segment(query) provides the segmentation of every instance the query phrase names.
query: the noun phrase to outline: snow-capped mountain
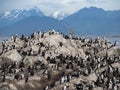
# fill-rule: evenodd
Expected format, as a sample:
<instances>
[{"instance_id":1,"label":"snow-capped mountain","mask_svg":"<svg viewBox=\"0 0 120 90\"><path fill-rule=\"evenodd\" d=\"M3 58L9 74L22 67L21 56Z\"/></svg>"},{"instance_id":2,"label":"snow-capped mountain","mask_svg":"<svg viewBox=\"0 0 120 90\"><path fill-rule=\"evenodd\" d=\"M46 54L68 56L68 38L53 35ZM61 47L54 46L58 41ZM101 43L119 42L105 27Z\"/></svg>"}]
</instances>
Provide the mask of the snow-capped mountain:
<instances>
[{"instance_id":1,"label":"snow-capped mountain","mask_svg":"<svg viewBox=\"0 0 120 90\"><path fill-rule=\"evenodd\" d=\"M5 19L9 20L14 19L23 18L31 16L44 16L43 12L41 12L39 8L35 7L36 8L33 8L29 10L24 10L26 9L20 10L15 10L9 11L2 13L2 14L1 17L2 15L1 19Z\"/></svg>"},{"instance_id":2,"label":"snow-capped mountain","mask_svg":"<svg viewBox=\"0 0 120 90\"><path fill-rule=\"evenodd\" d=\"M42 17L45 16L43 12L42 11L41 12L39 8L35 7L34 8L27 10L26 9L20 10L14 10L1 13L0 14L0 27L2 27L15 22L23 19L26 18L33 16L38 16Z\"/></svg>"},{"instance_id":3,"label":"snow-capped mountain","mask_svg":"<svg viewBox=\"0 0 120 90\"><path fill-rule=\"evenodd\" d=\"M81 9L78 11L68 16L66 13L63 13L58 11L48 16L45 16L38 8L34 8L29 10L15 10L8 12L7 12L0 14L0 17L2 17L2 20L0 20L0 29L0 34L4 34L21 33L29 33L34 31L32 30L36 30L40 29L44 30L48 30L53 28L60 31L63 30L63 31L67 31L70 29L74 30L74 33L77 34L92 34L90 35L99 34L97 35L107 34L105 35L111 34L120 33L120 10L106 11L103 9L101 8L91 7L89 8L85 8ZM1 27L2 26L4 26L5 27ZM4 25L8 25L6 26ZM30 31L27 31L28 30Z\"/></svg>"},{"instance_id":4,"label":"snow-capped mountain","mask_svg":"<svg viewBox=\"0 0 120 90\"><path fill-rule=\"evenodd\" d=\"M61 20L68 16L68 15L62 12L55 11L57 12L55 12L50 16L56 19Z\"/></svg>"},{"instance_id":5,"label":"snow-capped mountain","mask_svg":"<svg viewBox=\"0 0 120 90\"><path fill-rule=\"evenodd\" d=\"M12 20L23 19L27 17L34 16L41 16L39 17L44 16L45 16L43 12L41 12L39 8L35 7L34 8L27 10L26 9L18 10L7 11L2 13L0 13L0 20ZM61 12L57 11L52 14L50 15L49 16L54 18L58 20L61 20L68 16L68 14Z\"/></svg>"}]
</instances>

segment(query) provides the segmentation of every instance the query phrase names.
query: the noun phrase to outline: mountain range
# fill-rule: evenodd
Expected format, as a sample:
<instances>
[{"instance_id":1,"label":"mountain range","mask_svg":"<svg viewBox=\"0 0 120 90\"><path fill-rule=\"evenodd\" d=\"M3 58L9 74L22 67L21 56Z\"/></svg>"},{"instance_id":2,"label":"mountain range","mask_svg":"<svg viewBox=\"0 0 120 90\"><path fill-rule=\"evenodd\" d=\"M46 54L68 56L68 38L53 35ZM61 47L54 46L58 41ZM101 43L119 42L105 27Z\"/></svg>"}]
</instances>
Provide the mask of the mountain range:
<instances>
[{"instance_id":1,"label":"mountain range","mask_svg":"<svg viewBox=\"0 0 120 90\"><path fill-rule=\"evenodd\" d=\"M17 33L22 34L29 34L35 31L41 30L43 31L47 30L46 31L54 28L56 30L61 32L66 33L71 30L75 34L79 35L83 34L88 35L88 34L95 35L107 35L120 34L120 10L106 11L103 9L101 8L92 7L88 8L84 8L70 15L64 13L56 12L49 16L47 16L38 8L33 8L29 10L14 10L7 12L0 13L0 35L9 35Z\"/></svg>"},{"instance_id":2,"label":"mountain range","mask_svg":"<svg viewBox=\"0 0 120 90\"><path fill-rule=\"evenodd\" d=\"M41 12L39 8L35 7L29 10L24 10L26 9L20 10L14 10L1 13L0 14L0 27L8 26L10 24L18 22L20 20L22 20L29 17L34 16L39 16L40 17L45 16L43 12L42 11Z\"/></svg>"},{"instance_id":3,"label":"mountain range","mask_svg":"<svg viewBox=\"0 0 120 90\"><path fill-rule=\"evenodd\" d=\"M100 35L101 34L108 34L106 35L113 34L117 34L119 33L120 35L120 10L112 11L106 11L100 8L92 7L88 8L84 8L73 14L63 19L62 22L68 23L67 24L67 25L72 27L73 31L75 31L75 33L89 34L93 35L96 34Z\"/></svg>"}]
</instances>

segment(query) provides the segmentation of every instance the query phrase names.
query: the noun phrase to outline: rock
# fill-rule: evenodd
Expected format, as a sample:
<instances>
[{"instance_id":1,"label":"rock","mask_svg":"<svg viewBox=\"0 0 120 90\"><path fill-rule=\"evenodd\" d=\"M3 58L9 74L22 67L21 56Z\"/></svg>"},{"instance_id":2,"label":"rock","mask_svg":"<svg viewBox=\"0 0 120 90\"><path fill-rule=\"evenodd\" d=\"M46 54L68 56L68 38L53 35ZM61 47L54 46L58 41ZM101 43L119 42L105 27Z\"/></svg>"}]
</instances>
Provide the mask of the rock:
<instances>
[{"instance_id":1,"label":"rock","mask_svg":"<svg viewBox=\"0 0 120 90\"><path fill-rule=\"evenodd\" d=\"M0 54L1 54L3 49L2 44L1 42L0 44Z\"/></svg>"},{"instance_id":2,"label":"rock","mask_svg":"<svg viewBox=\"0 0 120 90\"><path fill-rule=\"evenodd\" d=\"M118 48L119 47L113 47L111 48L107 51L108 55L109 56L118 55L118 50L117 52Z\"/></svg>"},{"instance_id":3,"label":"rock","mask_svg":"<svg viewBox=\"0 0 120 90\"><path fill-rule=\"evenodd\" d=\"M22 40L18 39L17 40L16 45L19 47L23 47L24 46L24 42Z\"/></svg>"},{"instance_id":4,"label":"rock","mask_svg":"<svg viewBox=\"0 0 120 90\"><path fill-rule=\"evenodd\" d=\"M25 41L18 38L17 38L16 42L14 42L10 40L6 42L6 47L8 46L10 47L6 50L4 50L4 51L0 57L0 64L7 62L9 64L14 61L20 62L19 61L23 60L24 64L25 64L23 68L21 69L16 68L15 71L20 70L20 73L23 77L22 78L18 80L14 80L14 77L15 74L9 76L9 73L6 77L6 81L0 84L0 90L32 90L36 89L43 90L43 87L48 84L49 85L51 85L54 80L52 79L60 79L62 74L66 73L65 77L67 74L75 74L73 75L72 75L72 79L68 82L66 83L70 85L69 89L74 89L73 84L75 83L79 84L82 80L83 81L86 83L87 86L91 81L96 81L97 79L97 74L100 73L108 68L108 66L107 65L97 70L96 69L96 73L93 69L92 71L94 71L87 76L82 75L81 74L79 78L73 77L78 75L78 71L80 68L79 61L81 60L81 56L83 60L85 65L89 65L89 60L87 63L87 58L89 55L87 54L91 54L93 56L90 58L94 58L94 51L96 47L98 49L98 53L97 55L102 57L103 56L107 55L110 56L116 55L120 55L120 49L117 47L111 47L112 45L108 43L108 45L104 42L102 43L103 47L100 45L99 47L99 43L93 41L93 43L89 42L89 39L72 37L65 35L65 37L62 35L52 30L52 31L42 34L43 35L42 37L37 34L39 33L35 33L33 37L33 39L31 35L29 39L27 36ZM35 70L35 75L33 76L29 76L28 70L28 66L30 66L31 65L37 65L37 66ZM69 63L69 61L73 63L73 69L66 69L67 63ZM59 84L58 82L60 81L57 81L55 86L59 87L58 90L61 89L61 88L63 84ZM50 72L50 76L52 77L50 81L47 78L47 71ZM118 63L110 64L114 67L116 67L120 66L118 61ZM75 57L75 56L79 58L74 60L68 60L72 57L71 56ZM65 63L60 63L60 60L64 59L65 58L66 58ZM0 42L0 54L2 51L2 45ZM55 59L56 63L51 63L52 59ZM25 81L26 77L29 77L29 79L27 83ZM100 87L96 87L95 90L101 90L101 88ZM59 70L55 69L57 68L57 65L59 65ZM72 65L69 64L69 67L72 68ZM13 46L14 44L16 49L13 48ZM45 74L43 73L46 68ZM23 47L24 45L25 43L25 47ZM21 71L22 69L23 71L22 73ZM47 61L50 60L51 58L51 61ZM18 62L17 66L19 64ZM43 68L40 67L44 66L43 67ZM110 49L105 49L108 48ZM13 82L10 81L12 81L13 79ZM61 55L61 59L60 57ZM8 84L7 82L8 80Z\"/></svg>"},{"instance_id":5,"label":"rock","mask_svg":"<svg viewBox=\"0 0 120 90\"><path fill-rule=\"evenodd\" d=\"M57 46L59 46L59 42L62 42L63 44L67 43L67 40L65 39L60 35L49 35L51 36L47 36L44 40L43 43L48 44L51 46L59 47Z\"/></svg>"},{"instance_id":6,"label":"rock","mask_svg":"<svg viewBox=\"0 0 120 90\"><path fill-rule=\"evenodd\" d=\"M116 55L114 56L119 55L118 49L120 48L117 47L113 47L111 48L106 51L107 50L101 51L96 55L103 57L101 56L106 56L107 53L108 56L112 56Z\"/></svg>"},{"instance_id":7,"label":"rock","mask_svg":"<svg viewBox=\"0 0 120 90\"><path fill-rule=\"evenodd\" d=\"M7 87L0 87L0 90L11 90Z\"/></svg>"},{"instance_id":8,"label":"rock","mask_svg":"<svg viewBox=\"0 0 120 90\"><path fill-rule=\"evenodd\" d=\"M17 88L14 84L10 83L11 84L5 83L4 83L0 85L0 90L20 90L18 89Z\"/></svg>"},{"instance_id":9,"label":"rock","mask_svg":"<svg viewBox=\"0 0 120 90\"><path fill-rule=\"evenodd\" d=\"M38 55L39 50L39 46L37 45L33 45L32 48L33 52L37 53Z\"/></svg>"},{"instance_id":10,"label":"rock","mask_svg":"<svg viewBox=\"0 0 120 90\"><path fill-rule=\"evenodd\" d=\"M80 54L78 55L84 58L85 54L86 53L84 53L82 48L77 48L76 44L74 40L66 40L62 35L56 34L54 35L50 35L49 37L49 35L46 37L45 38L43 42L43 43L48 44L50 45L48 46L54 46L49 49L51 49L56 50L54 51L60 54L66 55L70 55L75 56L76 54ZM62 46L58 45L61 43L59 42L62 42Z\"/></svg>"},{"instance_id":11,"label":"rock","mask_svg":"<svg viewBox=\"0 0 120 90\"><path fill-rule=\"evenodd\" d=\"M96 81L97 79L97 77L95 73L91 74L86 78L90 81Z\"/></svg>"},{"instance_id":12,"label":"rock","mask_svg":"<svg viewBox=\"0 0 120 90\"><path fill-rule=\"evenodd\" d=\"M38 56L37 59L38 60L45 64L45 65L48 64L48 63L45 58L44 58L40 56Z\"/></svg>"},{"instance_id":13,"label":"rock","mask_svg":"<svg viewBox=\"0 0 120 90\"><path fill-rule=\"evenodd\" d=\"M67 47L63 46L63 47L56 48L56 50L54 50L60 54L66 55L70 55L72 53Z\"/></svg>"},{"instance_id":14,"label":"rock","mask_svg":"<svg viewBox=\"0 0 120 90\"><path fill-rule=\"evenodd\" d=\"M33 63L39 60L40 61L45 64L47 64L47 62L43 57L37 56L26 56L23 61L24 61L25 65L29 65L27 66L31 65L35 64Z\"/></svg>"},{"instance_id":15,"label":"rock","mask_svg":"<svg viewBox=\"0 0 120 90\"><path fill-rule=\"evenodd\" d=\"M16 86L12 84L9 84L9 86L10 90L17 90Z\"/></svg>"},{"instance_id":16,"label":"rock","mask_svg":"<svg viewBox=\"0 0 120 90\"><path fill-rule=\"evenodd\" d=\"M1 85L0 83L0 90L11 90L7 84L6 83L2 83Z\"/></svg>"},{"instance_id":17,"label":"rock","mask_svg":"<svg viewBox=\"0 0 120 90\"><path fill-rule=\"evenodd\" d=\"M22 56L18 53L16 49L9 51L4 54L3 55L2 57L8 58L12 60L13 61L17 61L18 62L22 60Z\"/></svg>"},{"instance_id":18,"label":"rock","mask_svg":"<svg viewBox=\"0 0 120 90\"><path fill-rule=\"evenodd\" d=\"M120 55L120 48L118 48L117 50L119 57Z\"/></svg>"},{"instance_id":19,"label":"rock","mask_svg":"<svg viewBox=\"0 0 120 90\"><path fill-rule=\"evenodd\" d=\"M97 56L104 57L102 56L106 56L107 52L105 51L99 51L101 52L97 53Z\"/></svg>"},{"instance_id":20,"label":"rock","mask_svg":"<svg viewBox=\"0 0 120 90\"><path fill-rule=\"evenodd\" d=\"M35 59L31 56L26 56L23 61L25 65L29 65L27 66L32 65L33 65L35 60L32 59Z\"/></svg>"}]
</instances>

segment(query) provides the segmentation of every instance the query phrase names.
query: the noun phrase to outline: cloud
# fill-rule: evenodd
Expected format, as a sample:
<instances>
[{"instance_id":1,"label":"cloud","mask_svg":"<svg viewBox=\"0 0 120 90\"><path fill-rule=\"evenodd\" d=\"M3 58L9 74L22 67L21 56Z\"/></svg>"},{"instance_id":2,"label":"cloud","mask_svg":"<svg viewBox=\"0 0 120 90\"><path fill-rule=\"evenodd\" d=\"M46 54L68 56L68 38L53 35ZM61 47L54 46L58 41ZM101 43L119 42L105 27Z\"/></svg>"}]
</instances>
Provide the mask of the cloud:
<instances>
[{"instance_id":1,"label":"cloud","mask_svg":"<svg viewBox=\"0 0 120 90\"><path fill-rule=\"evenodd\" d=\"M106 10L116 10L120 9L120 0L0 0L0 11L6 11L16 9L29 9L35 6L39 7L40 9L41 10L46 14L48 15L56 11L62 12L71 13L75 12L80 9L86 7L94 6L105 9Z\"/></svg>"}]
</instances>

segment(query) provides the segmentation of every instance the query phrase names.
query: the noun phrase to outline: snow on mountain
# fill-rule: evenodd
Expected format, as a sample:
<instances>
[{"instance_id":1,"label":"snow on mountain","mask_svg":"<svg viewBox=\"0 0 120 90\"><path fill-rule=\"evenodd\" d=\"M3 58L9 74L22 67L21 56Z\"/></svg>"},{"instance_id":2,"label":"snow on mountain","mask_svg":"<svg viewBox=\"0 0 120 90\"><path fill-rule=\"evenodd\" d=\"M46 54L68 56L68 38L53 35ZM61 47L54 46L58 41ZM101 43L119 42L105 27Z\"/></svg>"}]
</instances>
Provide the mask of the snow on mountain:
<instances>
[{"instance_id":1,"label":"snow on mountain","mask_svg":"<svg viewBox=\"0 0 120 90\"><path fill-rule=\"evenodd\" d=\"M14 19L18 19L18 18L22 19L26 17L33 16L44 16L44 14L39 10L41 9L34 7L36 8L33 8L29 10L24 10L26 9L20 10L15 10L4 12L2 17L0 17L0 18L10 20Z\"/></svg>"},{"instance_id":2,"label":"snow on mountain","mask_svg":"<svg viewBox=\"0 0 120 90\"><path fill-rule=\"evenodd\" d=\"M12 13L8 11L6 13L5 11L4 17L7 17Z\"/></svg>"},{"instance_id":3,"label":"snow on mountain","mask_svg":"<svg viewBox=\"0 0 120 90\"><path fill-rule=\"evenodd\" d=\"M21 19L19 20L32 16L45 16L43 12L41 12L39 8L35 7L33 8L32 8L28 10L24 9L20 10L17 10L7 11L0 14L0 20L5 21L3 20L8 20L6 21L11 20L17 20ZM49 16L54 18L58 20L61 20L68 16L69 15L63 12L55 11L57 12L52 13L54 14L49 15Z\"/></svg>"},{"instance_id":4,"label":"snow on mountain","mask_svg":"<svg viewBox=\"0 0 120 90\"><path fill-rule=\"evenodd\" d=\"M106 11L103 9L101 8L91 7L89 8L85 8L81 9L78 11L68 16L68 14L58 11L57 11L52 14L48 16L46 16L38 9L40 8L33 8L29 10L15 10L1 14L0 13L0 17L4 17L3 22L1 22L2 20L0 19L0 34L4 34L14 33L25 33L25 31L27 35L28 31L25 30L27 30L31 31L39 29L46 30L53 28L54 28L57 30L63 30L68 31L66 30L70 29L74 30L74 33L77 34L88 34L92 35L96 34L100 35L101 34L114 34L120 32L120 10Z\"/></svg>"},{"instance_id":5,"label":"snow on mountain","mask_svg":"<svg viewBox=\"0 0 120 90\"><path fill-rule=\"evenodd\" d=\"M54 12L51 16L56 19L61 20L68 16L68 15L62 12L55 11L57 12Z\"/></svg>"},{"instance_id":6,"label":"snow on mountain","mask_svg":"<svg viewBox=\"0 0 120 90\"><path fill-rule=\"evenodd\" d=\"M14 10L0 13L0 27L4 27L16 22L29 17L33 16L37 16L41 17L45 16L43 12L42 11L41 12L39 8L35 7L33 8L28 10L24 9L20 10Z\"/></svg>"}]
</instances>

